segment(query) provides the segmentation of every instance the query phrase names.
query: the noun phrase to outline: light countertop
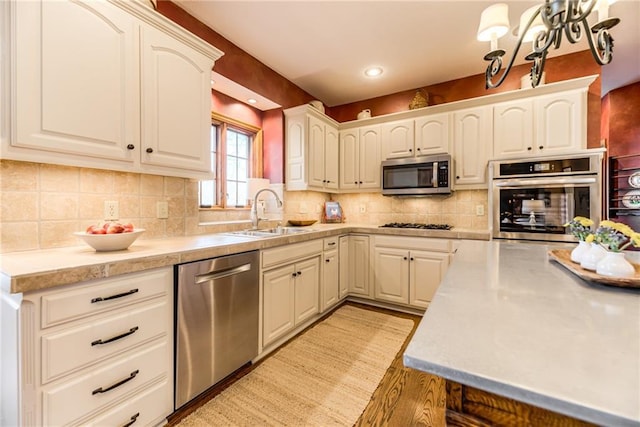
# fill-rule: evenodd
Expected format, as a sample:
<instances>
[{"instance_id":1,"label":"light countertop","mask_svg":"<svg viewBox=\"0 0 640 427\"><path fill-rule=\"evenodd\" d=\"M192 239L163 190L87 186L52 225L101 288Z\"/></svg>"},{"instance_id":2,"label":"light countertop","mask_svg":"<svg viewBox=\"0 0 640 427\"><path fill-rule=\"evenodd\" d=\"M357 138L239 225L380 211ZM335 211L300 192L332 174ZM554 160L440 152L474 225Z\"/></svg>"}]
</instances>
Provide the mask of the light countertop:
<instances>
[{"instance_id":1,"label":"light countertop","mask_svg":"<svg viewBox=\"0 0 640 427\"><path fill-rule=\"evenodd\" d=\"M547 251L558 246L492 241L463 241L446 275L404 355L405 365L464 384L601 425L640 426L640 290L608 287L583 281L555 262L548 259Z\"/></svg>"},{"instance_id":2,"label":"light countertop","mask_svg":"<svg viewBox=\"0 0 640 427\"><path fill-rule=\"evenodd\" d=\"M456 229L448 230L424 230L381 228L370 225L344 224L318 224L308 228L308 232L289 235L259 238L214 234L157 239L139 239L126 250L110 252L97 252L85 245L54 249L8 253L0 255L0 273L3 277L2 284L11 293L26 292L89 280L116 276L123 274L248 251L262 249L348 233L359 233L458 239L489 239L489 231Z\"/></svg>"}]
</instances>

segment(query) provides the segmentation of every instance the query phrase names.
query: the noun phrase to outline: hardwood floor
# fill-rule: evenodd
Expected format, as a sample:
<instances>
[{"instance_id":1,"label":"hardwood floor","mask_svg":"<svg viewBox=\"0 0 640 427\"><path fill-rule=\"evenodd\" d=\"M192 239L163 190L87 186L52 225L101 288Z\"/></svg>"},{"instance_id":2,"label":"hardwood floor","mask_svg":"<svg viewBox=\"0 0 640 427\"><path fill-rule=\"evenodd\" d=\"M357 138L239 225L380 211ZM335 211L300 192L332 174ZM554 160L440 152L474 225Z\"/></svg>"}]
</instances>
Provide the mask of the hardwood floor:
<instances>
[{"instance_id":1,"label":"hardwood floor","mask_svg":"<svg viewBox=\"0 0 640 427\"><path fill-rule=\"evenodd\" d=\"M414 328L385 374L369 403L356 423L356 426L429 426L437 427L445 426L445 412L446 396L445 383L442 378L403 367L402 355L421 318L422 317L354 303L346 303L362 308L386 313L413 320ZM185 417L207 402L256 367L260 364L248 365L242 368L229 378L220 383L173 414L168 419L168 426L175 426Z\"/></svg>"}]
</instances>

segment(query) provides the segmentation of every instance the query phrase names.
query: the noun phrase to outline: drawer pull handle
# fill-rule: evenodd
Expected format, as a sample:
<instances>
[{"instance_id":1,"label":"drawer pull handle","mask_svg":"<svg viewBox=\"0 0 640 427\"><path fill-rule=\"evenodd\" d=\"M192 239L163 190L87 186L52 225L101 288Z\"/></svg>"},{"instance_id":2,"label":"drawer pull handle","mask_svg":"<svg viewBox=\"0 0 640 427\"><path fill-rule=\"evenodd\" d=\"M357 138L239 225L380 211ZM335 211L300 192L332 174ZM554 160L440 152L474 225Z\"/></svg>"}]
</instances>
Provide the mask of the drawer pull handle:
<instances>
[{"instance_id":1,"label":"drawer pull handle","mask_svg":"<svg viewBox=\"0 0 640 427\"><path fill-rule=\"evenodd\" d=\"M130 295L138 292L139 290L136 288L126 292L106 297L101 297L93 298L90 303L95 303L109 300L116 299Z\"/></svg>"},{"instance_id":2,"label":"drawer pull handle","mask_svg":"<svg viewBox=\"0 0 640 427\"><path fill-rule=\"evenodd\" d=\"M131 372L130 376L124 379L119 381L104 389L100 387L92 391L92 395L98 394L100 393L104 393L114 389L124 384L133 379L138 375L139 371L140 370L136 370L132 372Z\"/></svg>"},{"instance_id":3,"label":"drawer pull handle","mask_svg":"<svg viewBox=\"0 0 640 427\"><path fill-rule=\"evenodd\" d=\"M131 328L129 331L119 335L113 337L106 340L99 339L92 342L91 345L92 346L106 344L126 337L133 334L134 333L140 328L136 326L136 327Z\"/></svg>"},{"instance_id":4,"label":"drawer pull handle","mask_svg":"<svg viewBox=\"0 0 640 427\"><path fill-rule=\"evenodd\" d=\"M332 246L336 244L336 242L330 242L329 241L328 246Z\"/></svg>"},{"instance_id":5,"label":"drawer pull handle","mask_svg":"<svg viewBox=\"0 0 640 427\"><path fill-rule=\"evenodd\" d=\"M131 417L129 421L122 426L123 427L129 427L134 424L137 420L138 416L139 418L140 413L139 412L137 413Z\"/></svg>"}]
</instances>

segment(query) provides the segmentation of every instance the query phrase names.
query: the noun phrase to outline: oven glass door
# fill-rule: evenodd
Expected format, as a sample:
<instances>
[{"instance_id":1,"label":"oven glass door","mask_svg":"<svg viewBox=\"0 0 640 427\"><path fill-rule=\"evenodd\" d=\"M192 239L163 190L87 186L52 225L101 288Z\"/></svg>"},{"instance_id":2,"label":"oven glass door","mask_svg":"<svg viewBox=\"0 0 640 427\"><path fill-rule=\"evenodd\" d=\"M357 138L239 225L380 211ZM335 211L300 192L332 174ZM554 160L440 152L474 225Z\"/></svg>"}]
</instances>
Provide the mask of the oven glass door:
<instances>
[{"instance_id":1,"label":"oven glass door","mask_svg":"<svg viewBox=\"0 0 640 427\"><path fill-rule=\"evenodd\" d=\"M387 166L383 167L383 189L387 190L394 189L418 189L433 188L435 184L434 177L434 163L423 163L416 165L417 164Z\"/></svg>"},{"instance_id":2,"label":"oven glass door","mask_svg":"<svg viewBox=\"0 0 640 427\"><path fill-rule=\"evenodd\" d=\"M555 184L542 185L528 184L530 185L512 186L504 185L494 189L494 213L494 230L500 231L496 237L548 240L574 240L564 225L577 215L595 219L600 217L598 207L599 197L596 184Z\"/></svg>"}]
</instances>

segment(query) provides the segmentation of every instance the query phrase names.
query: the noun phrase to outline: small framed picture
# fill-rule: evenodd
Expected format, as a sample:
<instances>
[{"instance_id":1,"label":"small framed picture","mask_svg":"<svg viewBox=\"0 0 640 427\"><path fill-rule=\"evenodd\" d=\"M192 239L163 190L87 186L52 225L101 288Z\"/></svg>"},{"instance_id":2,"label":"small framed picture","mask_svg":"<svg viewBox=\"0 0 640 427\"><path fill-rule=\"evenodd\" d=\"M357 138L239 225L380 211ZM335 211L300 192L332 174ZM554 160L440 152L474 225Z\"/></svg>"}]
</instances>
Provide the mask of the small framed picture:
<instances>
[{"instance_id":1,"label":"small framed picture","mask_svg":"<svg viewBox=\"0 0 640 427\"><path fill-rule=\"evenodd\" d=\"M343 215L341 207L339 203L334 201L325 202L323 216L323 222L328 223L343 223Z\"/></svg>"}]
</instances>

